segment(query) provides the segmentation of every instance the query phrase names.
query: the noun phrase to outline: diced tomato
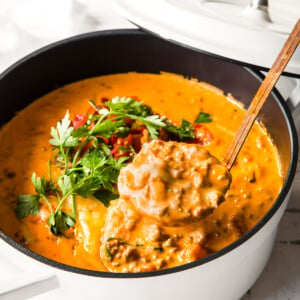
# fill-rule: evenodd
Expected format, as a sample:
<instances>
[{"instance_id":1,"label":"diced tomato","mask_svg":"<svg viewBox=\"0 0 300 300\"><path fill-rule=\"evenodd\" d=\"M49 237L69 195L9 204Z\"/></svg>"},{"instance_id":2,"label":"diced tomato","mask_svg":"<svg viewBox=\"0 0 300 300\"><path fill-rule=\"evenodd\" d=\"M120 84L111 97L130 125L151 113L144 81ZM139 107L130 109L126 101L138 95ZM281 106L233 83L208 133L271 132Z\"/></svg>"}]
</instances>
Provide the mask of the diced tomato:
<instances>
[{"instance_id":1,"label":"diced tomato","mask_svg":"<svg viewBox=\"0 0 300 300\"><path fill-rule=\"evenodd\" d=\"M128 156L132 154L130 153L132 152L128 151L121 150L118 148L122 147L126 148L129 150L130 150L130 146L132 146L133 140L132 135L130 134L125 138L117 137L117 139L115 143L113 144L113 148L110 154L116 158L116 159L124 156Z\"/></svg>"},{"instance_id":2,"label":"diced tomato","mask_svg":"<svg viewBox=\"0 0 300 300\"><path fill-rule=\"evenodd\" d=\"M125 125L129 127L134 123L134 122L135 121L130 118L125 118L124 121Z\"/></svg>"},{"instance_id":3,"label":"diced tomato","mask_svg":"<svg viewBox=\"0 0 300 300\"><path fill-rule=\"evenodd\" d=\"M124 137L125 145L129 144L132 145L133 139L132 140L132 136L130 133L125 139Z\"/></svg>"},{"instance_id":4,"label":"diced tomato","mask_svg":"<svg viewBox=\"0 0 300 300\"><path fill-rule=\"evenodd\" d=\"M76 129L84 125L86 122L88 118L88 115L86 114L76 114L74 120L72 122L72 127L73 125L74 129Z\"/></svg>"},{"instance_id":5,"label":"diced tomato","mask_svg":"<svg viewBox=\"0 0 300 300\"><path fill-rule=\"evenodd\" d=\"M134 133L132 134L132 138L133 140L132 145L135 151L138 152L140 151L142 145L141 141L142 135L142 133Z\"/></svg>"},{"instance_id":6,"label":"diced tomato","mask_svg":"<svg viewBox=\"0 0 300 300\"><path fill-rule=\"evenodd\" d=\"M119 144L118 147L115 147L111 150L110 155L115 156L119 150L117 149L121 146Z\"/></svg>"},{"instance_id":7,"label":"diced tomato","mask_svg":"<svg viewBox=\"0 0 300 300\"><path fill-rule=\"evenodd\" d=\"M137 133L141 133L145 127L141 126L138 127L134 129L130 129L130 131L132 134Z\"/></svg>"},{"instance_id":8,"label":"diced tomato","mask_svg":"<svg viewBox=\"0 0 300 300\"><path fill-rule=\"evenodd\" d=\"M132 133L133 142L132 145L135 151L136 152L138 153L141 149L142 145L147 142L150 141L149 137L149 133L147 129L146 128L142 128L144 129L140 132L134 133Z\"/></svg>"},{"instance_id":9,"label":"diced tomato","mask_svg":"<svg viewBox=\"0 0 300 300\"><path fill-rule=\"evenodd\" d=\"M191 142L201 145L208 145L214 138L212 133L204 126L200 124L193 124L194 128L195 139Z\"/></svg>"},{"instance_id":10,"label":"diced tomato","mask_svg":"<svg viewBox=\"0 0 300 300\"><path fill-rule=\"evenodd\" d=\"M117 142L118 138L118 136L113 134L110 139L110 144L113 145Z\"/></svg>"}]
</instances>

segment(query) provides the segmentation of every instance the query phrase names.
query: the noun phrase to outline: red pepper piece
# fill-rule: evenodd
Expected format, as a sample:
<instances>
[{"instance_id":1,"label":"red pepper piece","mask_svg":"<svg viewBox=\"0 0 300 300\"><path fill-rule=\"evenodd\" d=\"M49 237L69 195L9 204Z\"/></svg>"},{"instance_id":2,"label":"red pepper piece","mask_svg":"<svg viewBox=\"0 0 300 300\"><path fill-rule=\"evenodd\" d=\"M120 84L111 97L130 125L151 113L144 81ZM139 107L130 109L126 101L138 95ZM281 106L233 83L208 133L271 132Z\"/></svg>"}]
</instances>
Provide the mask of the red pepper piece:
<instances>
[{"instance_id":1,"label":"red pepper piece","mask_svg":"<svg viewBox=\"0 0 300 300\"><path fill-rule=\"evenodd\" d=\"M118 138L118 136L113 134L110 139L110 144L113 145L117 142Z\"/></svg>"},{"instance_id":2,"label":"red pepper piece","mask_svg":"<svg viewBox=\"0 0 300 300\"><path fill-rule=\"evenodd\" d=\"M136 152L139 152L141 148L142 143L141 140L143 135L140 131L139 133L133 133L132 136L133 141L132 144L133 147Z\"/></svg>"},{"instance_id":3,"label":"red pepper piece","mask_svg":"<svg viewBox=\"0 0 300 300\"><path fill-rule=\"evenodd\" d=\"M125 138L117 137L117 141L113 144L113 148L110 154L115 158L117 159L124 156L127 156L131 155L130 148L131 145L132 147L133 139L131 134L130 134ZM128 151L118 149L121 147L123 147L128 149Z\"/></svg>"},{"instance_id":4,"label":"red pepper piece","mask_svg":"<svg viewBox=\"0 0 300 300\"><path fill-rule=\"evenodd\" d=\"M88 118L88 115L84 114L76 114L74 120L72 122L72 127L73 125L74 129L76 129L84 125L86 122Z\"/></svg>"}]
</instances>

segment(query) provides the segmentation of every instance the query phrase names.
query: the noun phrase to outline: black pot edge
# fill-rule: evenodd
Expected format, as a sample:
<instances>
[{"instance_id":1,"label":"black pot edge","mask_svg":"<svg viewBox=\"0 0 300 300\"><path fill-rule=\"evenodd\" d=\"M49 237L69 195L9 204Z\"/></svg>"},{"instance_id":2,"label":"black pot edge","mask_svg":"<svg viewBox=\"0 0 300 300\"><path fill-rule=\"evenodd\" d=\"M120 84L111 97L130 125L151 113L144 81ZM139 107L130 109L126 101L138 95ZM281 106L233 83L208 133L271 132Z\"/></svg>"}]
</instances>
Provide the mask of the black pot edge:
<instances>
[{"instance_id":1,"label":"black pot edge","mask_svg":"<svg viewBox=\"0 0 300 300\"><path fill-rule=\"evenodd\" d=\"M48 265L62 270L84 275L99 277L114 278L142 278L165 275L183 271L205 264L226 254L233 250L248 240L262 228L273 216L282 204L290 190L296 170L298 155L298 141L297 134L292 115L286 103L278 91L274 88L273 93L274 98L281 109L287 122L289 133L291 137L291 153L290 164L286 180L278 197L270 209L262 219L248 232L240 238L225 248L202 259L183 265L157 271L134 273L115 273L89 270L75 267L54 261L38 254L26 248L8 236L0 229L0 237L7 243L19 251L36 260ZM50 44L39 49L21 59L3 72L0 76L0 80L9 72L20 65L25 61L47 50L75 40L89 38L92 36L120 35L137 34L145 34L139 29L117 29L112 30L96 31L75 36ZM261 81L263 80L264 76L259 72L246 68L250 73Z\"/></svg>"}]
</instances>

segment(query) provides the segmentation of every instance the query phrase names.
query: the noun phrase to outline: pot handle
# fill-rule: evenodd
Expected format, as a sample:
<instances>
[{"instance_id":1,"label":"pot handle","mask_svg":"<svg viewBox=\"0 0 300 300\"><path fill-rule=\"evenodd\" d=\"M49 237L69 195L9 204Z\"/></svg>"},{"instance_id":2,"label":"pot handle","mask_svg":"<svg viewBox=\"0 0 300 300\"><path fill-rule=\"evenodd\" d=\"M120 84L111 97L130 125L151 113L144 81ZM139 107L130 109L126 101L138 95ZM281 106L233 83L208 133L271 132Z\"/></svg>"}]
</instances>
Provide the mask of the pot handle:
<instances>
[{"instance_id":1,"label":"pot handle","mask_svg":"<svg viewBox=\"0 0 300 300\"><path fill-rule=\"evenodd\" d=\"M300 79L295 79L295 86L290 95L287 99L287 102L292 111L294 111L298 106L300 102Z\"/></svg>"},{"instance_id":2,"label":"pot handle","mask_svg":"<svg viewBox=\"0 0 300 300\"><path fill-rule=\"evenodd\" d=\"M283 76L281 76L277 84L276 83L276 88L279 90L283 97L286 101L289 107L293 113L294 114L296 109L300 107L299 105L300 101L300 79Z\"/></svg>"}]
</instances>

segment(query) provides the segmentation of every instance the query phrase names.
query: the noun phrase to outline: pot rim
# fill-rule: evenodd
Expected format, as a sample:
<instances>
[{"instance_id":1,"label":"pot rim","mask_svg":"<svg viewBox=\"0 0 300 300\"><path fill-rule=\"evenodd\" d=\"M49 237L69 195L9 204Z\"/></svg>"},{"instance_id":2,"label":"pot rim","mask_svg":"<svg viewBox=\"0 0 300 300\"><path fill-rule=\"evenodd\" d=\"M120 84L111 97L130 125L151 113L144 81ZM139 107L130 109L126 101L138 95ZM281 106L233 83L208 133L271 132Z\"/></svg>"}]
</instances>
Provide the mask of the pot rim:
<instances>
[{"instance_id":1,"label":"pot rim","mask_svg":"<svg viewBox=\"0 0 300 300\"><path fill-rule=\"evenodd\" d=\"M203 265L224 255L232 251L244 243L253 236L272 218L284 201L291 187L294 176L296 171L298 154L298 142L297 133L291 113L286 102L276 88L273 88L272 94L277 104L283 113L288 129L289 135L291 139L291 153L289 167L286 179L280 192L276 200L268 211L260 221L249 231L237 240L224 248L210 255L199 260L182 265L166 269L156 271L133 273L115 273L91 270L75 267L61 263L45 257L32 251L18 243L6 234L0 228L0 237L8 244L24 254L34 259L47 265L58 269L83 275L87 275L96 277L113 278L146 278L156 276L166 275L191 269ZM27 55L23 58L19 60L3 72L0 76L0 80L16 68L21 66L25 62L38 55L54 48L63 46L71 42L96 37L126 35L147 35L139 29L113 29L107 30L91 32L70 37L48 45L41 48ZM245 67L247 71L259 80L262 81L265 75ZM220 60L220 56L208 54ZM241 62L236 63L241 64Z\"/></svg>"}]
</instances>

